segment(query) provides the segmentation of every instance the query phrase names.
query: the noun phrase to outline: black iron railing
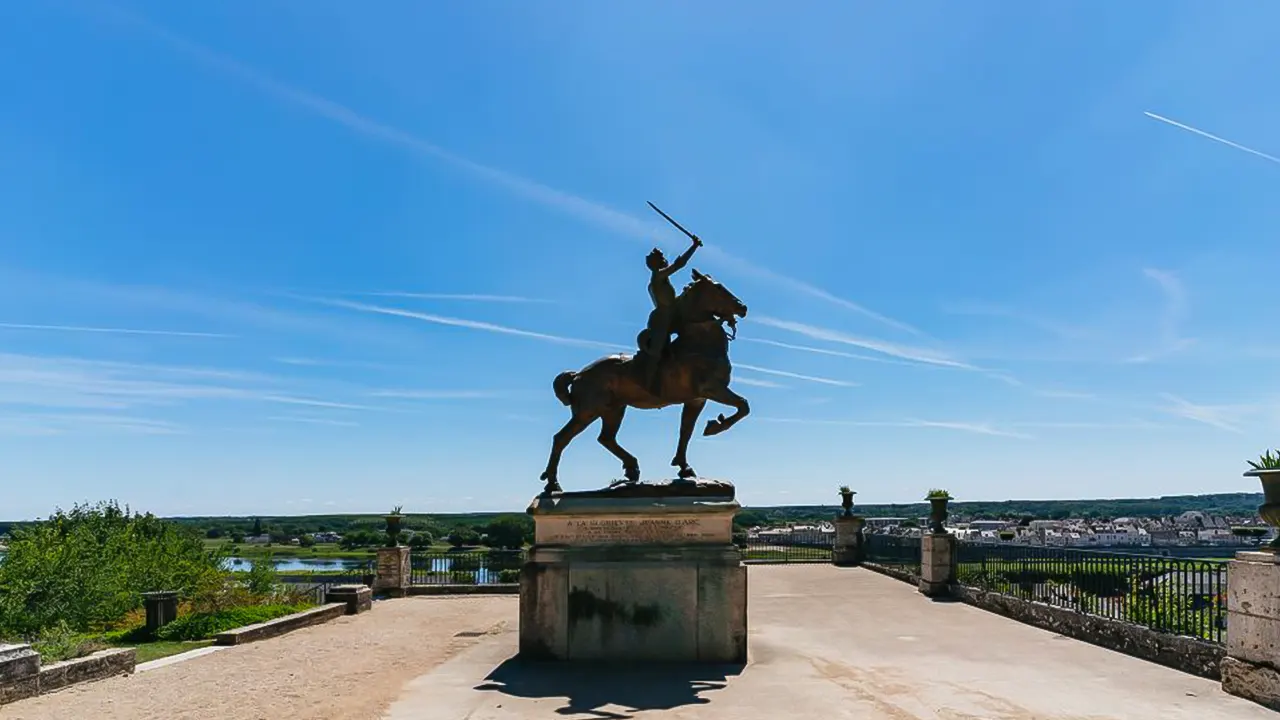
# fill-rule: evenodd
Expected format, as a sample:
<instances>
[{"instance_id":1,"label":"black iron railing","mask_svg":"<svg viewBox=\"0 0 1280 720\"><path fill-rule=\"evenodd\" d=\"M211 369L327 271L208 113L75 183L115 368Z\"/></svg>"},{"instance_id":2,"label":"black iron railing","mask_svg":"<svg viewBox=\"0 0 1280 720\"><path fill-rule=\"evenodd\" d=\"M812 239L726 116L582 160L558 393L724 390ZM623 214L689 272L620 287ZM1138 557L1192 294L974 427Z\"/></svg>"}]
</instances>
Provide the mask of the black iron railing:
<instances>
[{"instance_id":1,"label":"black iron railing","mask_svg":"<svg viewBox=\"0 0 1280 720\"><path fill-rule=\"evenodd\" d=\"M768 532L750 535L741 532L735 536L735 542L742 551L744 561L748 563L783 563L830 562L832 557L833 533L792 534Z\"/></svg>"},{"instance_id":2,"label":"black iron railing","mask_svg":"<svg viewBox=\"0 0 1280 720\"><path fill-rule=\"evenodd\" d=\"M917 536L906 536L875 534L865 534L864 539L866 549L864 563L876 565L901 572L917 578L920 576L921 554L921 538Z\"/></svg>"},{"instance_id":3,"label":"black iron railing","mask_svg":"<svg viewBox=\"0 0 1280 720\"><path fill-rule=\"evenodd\" d=\"M316 573L280 573L276 579L295 593L300 594L314 604L323 604L328 590L332 587L340 585L359 585L372 586L376 575L376 561L371 559L340 574Z\"/></svg>"},{"instance_id":4,"label":"black iron railing","mask_svg":"<svg viewBox=\"0 0 1280 720\"><path fill-rule=\"evenodd\" d=\"M415 585L442 584L518 584L520 570L525 561L525 552L521 550L490 550L485 551L429 552L414 551L411 557L411 583Z\"/></svg>"},{"instance_id":5,"label":"black iron railing","mask_svg":"<svg viewBox=\"0 0 1280 720\"><path fill-rule=\"evenodd\" d=\"M962 585L1065 608L1092 615L1141 625L1159 632L1199 638L1218 643L1225 642L1227 563L1223 561L1188 559L1039 546L962 542L957 544L956 581Z\"/></svg>"}]
</instances>

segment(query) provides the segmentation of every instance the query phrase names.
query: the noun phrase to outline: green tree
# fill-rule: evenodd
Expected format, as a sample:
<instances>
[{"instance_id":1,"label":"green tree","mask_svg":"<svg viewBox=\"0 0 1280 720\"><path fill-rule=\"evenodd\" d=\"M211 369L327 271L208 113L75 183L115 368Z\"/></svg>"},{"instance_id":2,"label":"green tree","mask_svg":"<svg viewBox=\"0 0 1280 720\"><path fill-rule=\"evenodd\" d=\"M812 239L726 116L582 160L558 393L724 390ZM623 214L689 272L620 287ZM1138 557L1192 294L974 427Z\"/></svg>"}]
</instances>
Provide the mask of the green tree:
<instances>
[{"instance_id":1,"label":"green tree","mask_svg":"<svg viewBox=\"0 0 1280 720\"><path fill-rule=\"evenodd\" d=\"M142 591L171 590L188 593L210 577L223 576L221 553L206 551L201 537L193 530L160 520L151 514L135 514L113 502L58 511L46 521L15 529L5 562L0 563L0 635L31 637L62 624L74 631L85 632L113 622L140 605Z\"/></svg>"},{"instance_id":2,"label":"green tree","mask_svg":"<svg viewBox=\"0 0 1280 720\"><path fill-rule=\"evenodd\" d=\"M450 545L457 548L465 546L473 546L478 544L480 539L478 534L473 528L467 527L457 527L449 534L447 539Z\"/></svg>"},{"instance_id":3,"label":"green tree","mask_svg":"<svg viewBox=\"0 0 1280 720\"><path fill-rule=\"evenodd\" d=\"M527 541L532 540L533 530L532 520L525 517L508 515L499 518L488 524L484 530L487 537L487 544L491 547L501 549L521 549Z\"/></svg>"},{"instance_id":4,"label":"green tree","mask_svg":"<svg viewBox=\"0 0 1280 720\"><path fill-rule=\"evenodd\" d=\"M262 523L261 518L255 516L251 535L255 536L259 536L263 534L263 527Z\"/></svg>"}]
</instances>

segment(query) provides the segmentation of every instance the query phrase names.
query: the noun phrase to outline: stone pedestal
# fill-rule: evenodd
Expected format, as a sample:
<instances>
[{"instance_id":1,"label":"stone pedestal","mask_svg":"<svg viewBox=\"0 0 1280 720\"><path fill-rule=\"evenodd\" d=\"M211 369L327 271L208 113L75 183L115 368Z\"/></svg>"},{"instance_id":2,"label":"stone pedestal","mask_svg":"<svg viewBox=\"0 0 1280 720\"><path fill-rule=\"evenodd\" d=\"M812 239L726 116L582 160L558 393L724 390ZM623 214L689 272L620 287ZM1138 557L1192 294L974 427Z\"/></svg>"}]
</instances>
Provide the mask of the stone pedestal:
<instances>
[{"instance_id":1,"label":"stone pedestal","mask_svg":"<svg viewBox=\"0 0 1280 720\"><path fill-rule=\"evenodd\" d=\"M160 628L174 621L177 617L178 595L177 591L142 592L146 617L145 626L148 633L153 634Z\"/></svg>"},{"instance_id":2,"label":"stone pedestal","mask_svg":"<svg viewBox=\"0 0 1280 720\"><path fill-rule=\"evenodd\" d=\"M394 597L404 597L411 582L410 548L406 546L378 548L377 553L376 574L373 586L374 591L384 592Z\"/></svg>"},{"instance_id":3,"label":"stone pedestal","mask_svg":"<svg viewBox=\"0 0 1280 720\"><path fill-rule=\"evenodd\" d=\"M949 592L949 586L954 580L955 537L947 533L928 533L921 537L921 576L918 591L931 597L946 596Z\"/></svg>"},{"instance_id":4,"label":"stone pedestal","mask_svg":"<svg viewBox=\"0 0 1280 720\"><path fill-rule=\"evenodd\" d=\"M520 616L520 655L528 659L645 662L746 663L747 654L747 571L738 548L732 544L732 520L739 507L731 484L703 481L657 485L638 485L585 493L564 493L536 498L528 509L535 521L535 544L521 573Z\"/></svg>"},{"instance_id":5,"label":"stone pedestal","mask_svg":"<svg viewBox=\"0 0 1280 720\"><path fill-rule=\"evenodd\" d=\"M864 517L853 515L836 517L835 524L835 539L833 548L832 559L833 564L839 566L854 566L859 565L865 560L865 538L863 531L866 523Z\"/></svg>"},{"instance_id":6,"label":"stone pedestal","mask_svg":"<svg viewBox=\"0 0 1280 720\"><path fill-rule=\"evenodd\" d=\"M1275 710L1280 710L1280 556L1269 552L1240 552L1228 565L1227 612L1227 642L1226 655L1221 664L1222 687L1226 692L1249 699Z\"/></svg>"},{"instance_id":7,"label":"stone pedestal","mask_svg":"<svg viewBox=\"0 0 1280 720\"><path fill-rule=\"evenodd\" d=\"M328 589L325 596L325 603L344 603L346 607L346 615L353 615L368 611L372 608L372 589L363 585L339 585Z\"/></svg>"},{"instance_id":8,"label":"stone pedestal","mask_svg":"<svg viewBox=\"0 0 1280 720\"><path fill-rule=\"evenodd\" d=\"M39 675L41 664L40 656L27 644L0 644L0 705L39 695Z\"/></svg>"}]
</instances>

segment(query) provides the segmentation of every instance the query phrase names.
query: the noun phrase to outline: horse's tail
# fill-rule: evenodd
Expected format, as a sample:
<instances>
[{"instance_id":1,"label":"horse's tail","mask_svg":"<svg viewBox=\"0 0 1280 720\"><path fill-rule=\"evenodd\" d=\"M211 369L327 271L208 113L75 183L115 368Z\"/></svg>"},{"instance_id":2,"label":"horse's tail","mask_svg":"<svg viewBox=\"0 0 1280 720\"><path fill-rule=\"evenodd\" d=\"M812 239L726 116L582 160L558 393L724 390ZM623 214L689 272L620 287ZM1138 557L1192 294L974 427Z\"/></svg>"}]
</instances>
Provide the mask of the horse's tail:
<instances>
[{"instance_id":1,"label":"horse's tail","mask_svg":"<svg viewBox=\"0 0 1280 720\"><path fill-rule=\"evenodd\" d=\"M578 374L572 371L566 371L557 375L553 382L553 387L555 395L560 402L566 406L571 406L571 386Z\"/></svg>"}]
</instances>

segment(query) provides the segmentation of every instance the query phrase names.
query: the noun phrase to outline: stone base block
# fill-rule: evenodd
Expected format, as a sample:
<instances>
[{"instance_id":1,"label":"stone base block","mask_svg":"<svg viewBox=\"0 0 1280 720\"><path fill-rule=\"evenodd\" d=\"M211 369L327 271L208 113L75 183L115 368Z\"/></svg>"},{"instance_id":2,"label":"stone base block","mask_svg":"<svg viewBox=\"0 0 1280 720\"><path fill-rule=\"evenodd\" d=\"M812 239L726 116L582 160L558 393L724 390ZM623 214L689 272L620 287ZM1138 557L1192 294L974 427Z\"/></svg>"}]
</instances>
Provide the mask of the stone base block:
<instances>
[{"instance_id":1,"label":"stone base block","mask_svg":"<svg viewBox=\"0 0 1280 720\"><path fill-rule=\"evenodd\" d=\"M0 705L22 699L35 696L39 693L39 675L41 664L40 656L27 644L0 644Z\"/></svg>"},{"instance_id":2,"label":"stone base block","mask_svg":"<svg viewBox=\"0 0 1280 720\"><path fill-rule=\"evenodd\" d=\"M865 559L865 539L863 532L865 525L865 519L860 516L850 515L846 516L842 515L835 519L835 538L832 555L833 564L839 566L853 566L860 565Z\"/></svg>"},{"instance_id":3,"label":"stone base block","mask_svg":"<svg viewBox=\"0 0 1280 720\"><path fill-rule=\"evenodd\" d=\"M736 546L669 546L661 548L548 549L536 547L521 574L520 619L520 655L528 659L622 662L676 662L745 663L747 658L747 569Z\"/></svg>"},{"instance_id":4,"label":"stone base block","mask_svg":"<svg viewBox=\"0 0 1280 720\"><path fill-rule=\"evenodd\" d=\"M403 596L411 581L410 547L405 546L383 547L377 549L376 573L372 590L384 592L394 596Z\"/></svg>"},{"instance_id":5,"label":"stone base block","mask_svg":"<svg viewBox=\"0 0 1280 720\"><path fill-rule=\"evenodd\" d=\"M954 580L955 540L953 535L942 533L931 533L922 536L921 577L919 583L919 591L927 596L934 597L947 595Z\"/></svg>"},{"instance_id":6,"label":"stone base block","mask_svg":"<svg viewBox=\"0 0 1280 720\"><path fill-rule=\"evenodd\" d=\"M545 495L535 499L528 511L534 518L536 543L521 573L520 622L520 655L530 659L612 662L676 662L745 663L747 655L747 571L738 548L732 545L732 518L739 508L732 484L702 480L655 485L639 484L588 492Z\"/></svg>"},{"instance_id":7,"label":"stone base block","mask_svg":"<svg viewBox=\"0 0 1280 720\"><path fill-rule=\"evenodd\" d=\"M1280 711L1280 672L1270 667L1226 656L1221 662L1220 668L1222 687L1225 692L1253 701L1271 709Z\"/></svg>"},{"instance_id":8,"label":"stone base block","mask_svg":"<svg viewBox=\"0 0 1280 720\"><path fill-rule=\"evenodd\" d=\"M362 585L341 585L327 589L325 603L344 603L346 607L346 614L353 615L372 610L372 589Z\"/></svg>"}]
</instances>

